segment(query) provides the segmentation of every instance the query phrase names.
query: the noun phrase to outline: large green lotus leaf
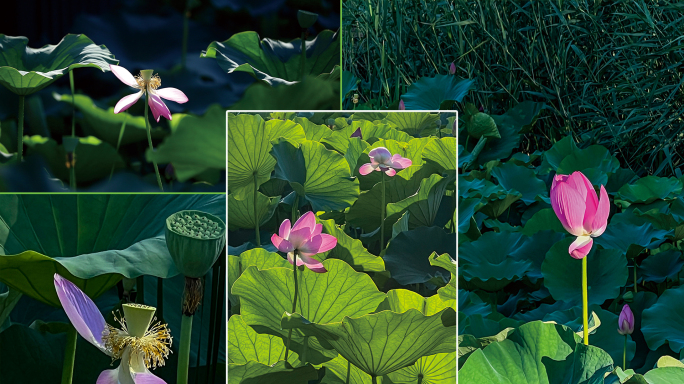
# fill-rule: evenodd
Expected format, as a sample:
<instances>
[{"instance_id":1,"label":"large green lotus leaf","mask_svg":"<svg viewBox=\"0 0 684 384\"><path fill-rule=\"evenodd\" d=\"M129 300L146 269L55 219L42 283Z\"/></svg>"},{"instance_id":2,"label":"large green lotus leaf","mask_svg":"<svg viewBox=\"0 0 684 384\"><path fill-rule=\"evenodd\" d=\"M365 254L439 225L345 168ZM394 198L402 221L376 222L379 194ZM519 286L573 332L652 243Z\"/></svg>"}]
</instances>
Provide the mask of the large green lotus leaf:
<instances>
[{"instance_id":1,"label":"large green lotus leaf","mask_svg":"<svg viewBox=\"0 0 684 384\"><path fill-rule=\"evenodd\" d=\"M387 114L386 119L395 126L396 129L407 133L412 136L420 136L420 134L424 129L432 126L433 130L436 122L439 121L439 114L437 114L426 112L391 112Z\"/></svg>"},{"instance_id":2,"label":"large green lotus leaf","mask_svg":"<svg viewBox=\"0 0 684 384\"><path fill-rule=\"evenodd\" d=\"M456 309L456 277L457 269L455 260L451 258L449 254L445 254L439 255L435 252L429 256L429 261L431 265L443 268L450 272L451 276L450 280L446 286L438 289L438 294L441 299L442 300Z\"/></svg>"},{"instance_id":3,"label":"large green lotus leaf","mask_svg":"<svg viewBox=\"0 0 684 384\"><path fill-rule=\"evenodd\" d=\"M651 350L655 350L666 342L674 352L679 353L684 347L684 332L681 326L681 321L684 317L684 308L681 304L684 299L684 286L680 286L676 288L667 289L658 299L656 303L649 308L644 309L642 316L642 325L641 330L648 345Z\"/></svg>"},{"instance_id":4,"label":"large green lotus leaf","mask_svg":"<svg viewBox=\"0 0 684 384\"><path fill-rule=\"evenodd\" d=\"M323 75L316 77L306 75L302 81L290 84L284 84L274 87L267 84L256 82L248 87L239 101L229 107L230 110L242 111L247 110L327 110L339 108L339 82L326 79ZM336 67L338 73L339 67Z\"/></svg>"},{"instance_id":5,"label":"large green lotus leaf","mask_svg":"<svg viewBox=\"0 0 684 384\"><path fill-rule=\"evenodd\" d=\"M511 257L529 240L520 233L503 231L499 232L490 231L485 233L476 241L464 243L459 246L460 275L467 281L471 281L478 287L491 291L499 290L513 281L521 279L533 263L523 258Z\"/></svg>"},{"instance_id":6,"label":"large green lotus leaf","mask_svg":"<svg viewBox=\"0 0 684 384\"><path fill-rule=\"evenodd\" d=\"M639 179L632 184L623 185L618 191L617 198L633 203L638 203L649 204L657 200L671 200L676 198L681 194L683 186L682 182L674 177L659 177L650 175Z\"/></svg>"},{"instance_id":7,"label":"large green lotus leaf","mask_svg":"<svg viewBox=\"0 0 684 384\"><path fill-rule=\"evenodd\" d=\"M166 218L179 210L196 209L223 217L225 213L225 200L223 196L203 195L0 195L0 244L2 251L0 258L0 281L36 299L53 306L60 307L54 288L53 275L56 271L71 280L93 298L105 291L117 282L122 275L132 278L142 275L150 275L166 278L179 274L170 256L163 236Z\"/></svg>"},{"instance_id":8,"label":"large green lotus leaf","mask_svg":"<svg viewBox=\"0 0 684 384\"><path fill-rule=\"evenodd\" d=\"M549 230L559 233L567 233L560 222L552 208L544 208L535 213L524 225L524 227L521 232L527 236L531 236L540 231Z\"/></svg>"},{"instance_id":9,"label":"large green lotus leaf","mask_svg":"<svg viewBox=\"0 0 684 384\"><path fill-rule=\"evenodd\" d=\"M470 226L471 219L480 206L481 198L475 198L463 199L459 198L458 207L458 233L465 233L469 230Z\"/></svg>"},{"instance_id":10,"label":"large green lotus leaf","mask_svg":"<svg viewBox=\"0 0 684 384\"><path fill-rule=\"evenodd\" d=\"M125 168L125 163L114 147L92 136L84 138L78 138L79 142L74 152L76 161L75 170L77 183L90 183L109 176L113 166L115 170ZM64 147L52 139L35 135L37 136L24 136L24 144L28 147L27 154L39 154L44 158L52 174L61 180L65 181L69 180L70 171L66 165L66 153Z\"/></svg>"},{"instance_id":11,"label":"large green lotus leaf","mask_svg":"<svg viewBox=\"0 0 684 384\"><path fill-rule=\"evenodd\" d=\"M572 135L569 135L558 141L548 150L543 153L543 158L542 165L540 169L540 175L548 174L552 170L556 170L564 158L578 151L579 149L576 145Z\"/></svg>"},{"instance_id":12,"label":"large green lotus leaf","mask_svg":"<svg viewBox=\"0 0 684 384\"><path fill-rule=\"evenodd\" d=\"M522 325L514 331L503 341L492 343L483 349L477 349L468 358L459 372L459 381L467 383L498 384L554 384L558 383L577 384L596 384L603 383L604 374L611 370L613 362L609 354L596 347L582 345L580 338L570 329L561 325L536 321Z\"/></svg>"},{"instance_id":13,"label":"large green lotus leaf","mask_svg":"<svg viewBox=\"0 0 684 384\"><path fill-rule=\"evenodd\" d=\"M235 34L223 42L213 41L200 57L215 58L222 69L228 73L239 72L245 72L257 79L272 85L287 84L301 80L300 66L301 62L301 39L295 39L288 42L269 39L260 40L259 35L252 31L248 31ZM318 75L331 72L335 66L339 65L340 50L338 33L328 30L324 30L314 39L306 42L306 58L304 75Z\"/></svg>"},{"instance_id":14,"label":"large green lotus leaf","mask_svg":"<svg viewBox=\"0 0 684 384\"><path fill-rule=\"evenodd\" d=\"M309 380L314 380L318 378L317 372L315 368L308 364L301 367L294 368L284 361L280 361L272 365L268 365L255 361L250 361L244 364L228 364L228 384L276 384L301 382L305 384Z\"/></svg>"},{"instance_id":15,"label":"large green lotus leaf","mask_svg":"<svg viewBox=\"0 0 684 384\"><path fill-rule=\"evenodd\" d=\"M640 274L644 281L652 281L657 283L676 278L684 265L684 261L681 257L683 253L675 249L671 249L650 255L639 265Z\"/></svg>"},{"instance_id":16,"label":"large green lotus leaf","mask_svg":"<svg viewBox=\"0 0 684 384\"><path fill-rule=\"evenodd\" d=\"M242 114L238 115L228 114L228 190L233 193L237 199L243 199L249 194L253 194L255 189L268 180L276 164L276 159L269 153L272 147L264 120L258 115Z\"/></svg>"},{"instance_id":17,"label":"large green lotus leaf","mask_svg":"<svg viewBox=\"0 0 684 384\"><path fill-rule=\"evenodd\" d=\"M441 276L446 281L451 277L450 272L430 264L429 256L433 253L455 255L456 251L456 233L446 233L441 227L420 227L399 234L390 242L383 257L387 269L398 283L403 285L420 283L424 283L435 277Z\"/></svg>"},{"instance_id":18,"label":"large green lotus leaf","mask_svg":"<svg viewBox=\"0 0 684 384\"><path fill-rule=\"evenodd\" d=\"M464 96L473 88L474 90L475 80L465 79L461 79L452 75L437 75L434 77L423 77L410 85L406 93L400 97L404 102L406 110L438 110L444 101L461 102Z\"/></svg>"},{"instance_id":19,"label":"large green lotus leaf","mask_svg":"<svg viewBox=\"0 0 684 384\"><path fill-rule=\"evenodd\" d=\"M456 351L449 353L443 353L422 357L412 365L388 374L389 379L395 384L412 384L420 382L426 384L435 384L456 382Z\"/></svg>"},{"instance_id":20,"label":"large green lotus leaf","mask_svg":"<svg viewBox=\"0 0 684 384\"><path fill-rule=\"evenodd\" d=\"M238 256L228 255L228 293L229 299L233 305L237 305L238 299L232 294L232 287L234 283L240 276L244 270L251 266L255 266L259 270L276 267L287 268L291 266L286 259L276 253L268 251L262 248L256 248L243 252Z\"/></svg>"},{"instance_id":21,"label":"large green lotus leaf","mask_svg":"<svg viewBox=\"0 0 684 384\"><path fill-rule=\"evenodd\" d=\"M387 204L386 211L387 217L399 217L405 212L409 212L409 227L412 228L432 226L437 215L446 189L448 185L448 179L445 179L438 175L434 174L422 180L417 193L398 202Z\"/></svg>"},{"instance_id":22,"label":"large green lotus leaf","mask_svg":"<svg viewBox=\"0 0 684 384\"><path fill-rule=\"evenodd\" d=\"M436 164L446 171L451 171L455 173L457 169L456 158L456 138L452 137L446 137L444 138L431 140L425 146L422 151L422 157L426 162Z\"/></svg>"},{"instance_id":23,"label":"large green lotus leaf","mask_svg":"<svg viewBox=\"0 0 684 384\"><path fill-rule=\"evenodd\" d=\"M246 324L241 315L234 315L230 317L228 324L228 364L245 364L252 360L270 366L280 361L284 361L286 347L281 338L276 336L259 334ZM298 355L293 351L288 354L288 362L293 366L299 365Z\"/></svg>"},{"instance_id":24,"label":"large green lotus leaf","mask_svg":"<svg viewBox=\"0 0 684 384\"><path fill-rule=\"evenodd\" d=\"M346 359L365 372L373 376L381 376L413 364L422 357L442 353L455 352L456 338L456 314L452 308L448 308L431 316L426 316L416 309L410 309L403 313L384 311L355 318L346 317L340 322L325 324L312 323L298 314L284 313L281 324L284 329L298 329L307 335L314 336L330 345Z\"/></svg>"},{"instance_id":25,"label":"large green lotus leaf","mask_svg":"<svg viewBox=\"0 0 684 384\"><path fill-rule=\"evenodd\" d=\"M350 92L358 89L358 85L359 79L354 76L352 72L344 70L342 74L342 97L345 98Z\"/></svg>"},{"instance_id":26,"label":"large green lotus leaf","mask_svg":"<svg viewBox=\"0 0 684 384\"><path fill-rule=\"evenodd\" d=\"M486 303L474 292L467 291L463 289L458 289L458 309L459 313L463 313L467 316L478 314L484 317L488 316L492 311L492 306Z\"/></svg>"},{"instance_id":27,"label":"large green lotus leaf","mask_svg":"<svg viewBox=\"0 0 684 384\"><path fill-rule=\"evenodd\" d=\"M342 260L327 259L322 262L328 272L324 273L316 273L306 269L298 274L299 291L296 311L314 323L329 323L341 321L345 316L357 317L374 311L385 298L385 294L379 291L369 275L356 271ZM291 268L272 268L259 270L254 266L249 266L232 286L232 294L240 298L241 306L241 314L247 324L268 328L267 330L257 329L260 333L269 333L286 338L288 332L281 329L280 322L283 313L292 310L292 301L294 297L294 276ZM303 337L296 331L292 336L294 341L302 342Z\"/></svg>"},{"instance_id":28,"label":"large green lotus leaf","mask_svg":"<svg viewBox=\"0 0 684 384\"><path fill-rule=\"evenodd\" d=\"M22 295L22 293L14 289L9 288L6 292L0 294L0 330L2 330L6 320L8 319L11 312L18 302Z\"/></svg>"},{"instance_id":29,"label":"large green lotus leaf","mask_svg":"<svg viewBox=\"0 0 684 384\"><path fill-rule=\"evenodd\" d=\"M309 119L302 117L297 117L293 119L297 124L301 125L304 131L307 140L317 141L321 141L325 138L331 135L333 131L325 125L321 125L313 123Z\"/></svg>"},{"instance_id":30,"label":"large green lotus leaf","mask_svg":"<svg viewBox=\"0 0 684 384\"><path fill-rule=\"evenodd\" d=\"M550 230L545 230L536 233L529 237L529 241L527 241L517 250L511 253L512 257L518 260L532 262L526 273L526 275L533 283L542 278L541 267L547 253L553 245L564 238L564 234L554 232Z\"/></svg>"},{"instance_id":31,"label":"large green lotus leaf","mask_svg":"<svg viewBox=\"0 0 684 384\"><path fill-rule=\"evenodd\" d=\"M174 168L175 174L179 181L183 182L208 170L226 170L226 138L225 111L220 105L216 104L209 107L204 116L196 116L188 114L174 114L171 123L172 134L164 138L163 142L152 151L148 149L145 154L148 161L155 160L159 164L172 163Z\"/></svg>"},{"instance_id":32,"label":"large green lotus leaf","mask_svg":"<svg viewBox=\"0 0 684 384\"><path fill-rule=\"evenodd\" d=\"M618 315L603 309L597 305L592 305L587 309L590 314L594 312L600 320L600 325L590 335L590 344L600 348L608 353L614 361L622 361L624 348L625 336L621 335L616 331L618 328ZM583 318L581 306L577 306L570 309L555 312L546 315L543 319L544 322L552 321L569 327L576 332L580 332L582 328ZM636 349L636 342L632 340L632 336L627 336L627 353L626 357L628 365L634 357Z\"/></svg>"},{"instance_id":33,"label":"large green lotus leaf","mask_svg":"<svg viewBox=\"0 0 684 384\"><path fill-rule=\"evenodd\" d=\"M363 246L360 240L350 237L345 231L335 224L334 219L320 221L323 227L323 232L334 236L337 240L337 245L331 250L321 255L321 258L328 258L339 259L346 262L356 270L362 272L380 272L385 270L384 262L382 258L374 255L367 251Z\"/></svg>"},{"instance_id":34,"label":"large green lotus leaf","mask_svg":"<svg viewBox=\"0 0 684 384\"><path fill-rule=\"evenodd\" d=\"M320 384L372 384L372 377L354 365L350 364L345 358L339 355L335 358L323 363L323 365L326 369L326 373ZM381 384L384 382L382 378L378 378L377 383Z\"/></svg>"},{"instance_id":35,"label":"large green lotus leaf","mask_svg":"<svg viewBox=\"0 0 684 384\"><path fill-rule=\"evenodd\" d=\"M684 368L678 367L664 367L655 369L649 371L644 374L644 379L650 384L661 384L680 383L684 382Z\"/></svg>"},{"instance_id":36,"label":"large green lotus leaf","mask_svg":"<svg viewBox=\"0 0 684 384\"><path fill-rule=\"evenodd\" d=\"M257 222L261 226L272 217L280 201L280 196L270 198L257 191L256 214L255 218L255 210L254 195L249 195L243 200L236 200L232 194L228 195L228 221L230 229L237 229L241 228L248 229L254 229Z\"/></svg>"},{"instance_id":37,"label":"large green lotus leaf","mask_svg":"<svg viewBox=\"0 0 684 384\"><path fill-rule=\"evenodd\" d=\"M649 223L645 223L639 226L626 222L610 223L603 234L599 237L594 239L594 243L608 249L616 249L620 250L627 255L630 246L639 246L639 251L645 248L650 249L655 249L666 240L666 236L670 235L674 231L668 230L660 230L656 229Z\"/></svg>"},{"instance_id":38,"label":"large green lotus leaf","mask_svg":"<svg viewBox=\"0 0 684 384\"><path fill-rule=\"evenodd\" d=\"M298 144L302 143L303 141L307 139L304 129L301 125L291 120L286 120L273 119L266 121L266 129L269 134L269 139L273 144L278 138L282 137Z\"/></svg>"},{"instance_id":39,"label":"large green lotus leaf","mask_svg":"<svg viewBox=\"0 0 684 384\"><path fill-rule=\"evenodd\" d=\"M321 143L306 140L297 148L290 142L281 138L273 146L272 154L278 162L275 169L275 177L283 180L287 180L298 195L311 203L314 211L330 210L341 210L352 205L359 195L358 181L351 178L350 168L344 157L338 153L327 149Z\"/></svg>"},{"instance_id":40,"label":"large green lotus leaf","mask_svg":"<svg viewBox=\"0 0 684 384\"><path fill-rule=\"evenodd\" d=\"M476 179L468 180L467 175L460 175L458 184L459 186L459 196L467 198L478 197L483 198L483 206L478 209L493 219L498 217L510 207L513 203L522 198L522 194L516 190L506 190L502 185L495 184L488 180Z\"/></svg>"},{"instance_id":41,"label":"large green lotus leaf","mask_svg":"<svg viewBox=\"0 0 684 384\"><path fill-rule=\"evenodd\" d=\"M346 152L344 152L344 156L348 163L353 175L363 176L358 173L360 167L367 162L369 149L370 145L365 141L360 139L356 139L349 142ZM361 190L368 190L375 184L374 180L367 180L377 178L371 173L370 175L365 175L365 177L359 178L359 181Z\"/></svg>"},{"instance_id":42,"label":"large green lotus leaf","mask_svg":"<svg viewBox=\"0 0 684 384\"><path fill-rule=\"evenodd\" d=\"M550 202L548 190L544 181L537 178L534 170L527 167L517 165L511 162L508 162L492 168L492 174L498 181L501 186L508 190L518 190L522 195L521 200L528 205L540 201Z\"/></svg>"},{"instance_id":43,"label":"large green lotus leaf","mask_svg":"<svg viewBox=\"0 0 684 384\"><path fill-rule=\"evenodd\" d=\"M507 123L519 127L519 133L526 133L530 131L532 127L536 122L541 110L545 107L545 103L541 102L523 101L508 110L505 115L507 116ZM500 122L496 121L498 125Z\"/></svg>"},{"instance_id":44,"label":"large green lotus leaf","mask_svg":"<svg viewBox=\"0 0 684 384\"><path fill-rule=\"evenodd\" d=\"M409 142L412 138L411 136L394 128L391 124L381 123L376 123L366 120L354 120L352 124L340 130L333 131L331 135L321 141L329 145L342 154L346 153L349 143L352 139L350 136L360 127L363 140L369 143L379 139L395 140L399 142Z\"/></svg>"},{"instance_id":45,"label":"large green lotus leaf","mask_svg":"<svg viewBox=\"0 0 684 384\"><path fill-rule=\"evenodd\" d=\"M598 145L593 145L585 149L579 149L574 151L563 159L558 166L557 173L566 175L578 171L583 171L590 168L594 168L606 173L614 173L619 167L620 163L605 147Z\"/></svg>"},{"instance_id":46,"label":"large green lotus leaf","mask_svg":"<svg viewBox=\"0 0 684 384\"><path fill-rule=\"evenodd\" d=\"M98 107L89 96L80 94L74 95L74 99L73 104L71 95L65 95L53 94L56 100L64 102L74 106L83 114L84 122L83 126L86 134L94 136L113 146L118 144L122 123L126 122L124 133L121 139L121 145L125 145L133 143L147 140L146 127L144 117L140 116L135 117L126 112L121 112L115 115L113 106L106 110ZM153 127L154 121L151 121L151 132L153 139L162 138L165 134L164 130L160 127ZM174 119L178 116L183 115L175 115Z\"/></svg>"},{"instance_id":47,"label":"large green lotus leaf","mask_svg":"<svg viewBox=\"0 0 684 384\"><path fill-rule=\"evenodd\" d=\"M615 298L619 296L621 287L626 284L628 276L627 259L620 250L610 249L604 249L594 246L587 256L588 304L603 304L606 300ZM574 241L574 237L568 237L554 245L548 252L541 268L544 279L544 283L555 300L578 303L582 303L582 261L571 257L568 252L569 245Z\"/></svg>"},{"instance_id":48,"label":"large green lotus leaf","mask_svg":"<svg viewBox=\"0 0 684 384\"><path fill-rule=\"evenodd\" d=\"M18 95L28 95L44 88L71 70L82 67L90 67L97 68L103 71L109 71L109 64L119 64L115 57L104 45L98 46L94 42L84 35L67 34L57 45L47 45L41 48L29 48L27 37L13 37L0 34L0 83L8 89Z\"/></svg>"},{"instance_id":49,"label":"large green lotus leaf","mask_svg":"<svg viewBox=\"0 0 684 384\"><path fill-rule=\"evenodd\" d=\"M415 292L404 289L395 289L387 292L387 308L394 312L403 313L411 309L415 309L428 316L438 313L449 306L446 302L442 301L437 294L427 298Z\"/></svg>"}]
</instances>

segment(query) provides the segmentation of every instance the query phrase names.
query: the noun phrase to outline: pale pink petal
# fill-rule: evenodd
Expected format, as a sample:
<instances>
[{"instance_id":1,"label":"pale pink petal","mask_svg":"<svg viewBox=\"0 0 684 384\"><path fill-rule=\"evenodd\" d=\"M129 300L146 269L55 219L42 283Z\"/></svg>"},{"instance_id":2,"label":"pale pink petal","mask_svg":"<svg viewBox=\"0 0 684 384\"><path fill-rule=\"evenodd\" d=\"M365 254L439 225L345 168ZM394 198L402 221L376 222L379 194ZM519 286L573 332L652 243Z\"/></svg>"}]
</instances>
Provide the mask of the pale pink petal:
<instances>
[{"instance_id":1,"label":"pale pink petal","mask_svg":"<svg viewBox=\"0 0 684 384\"><path fill-rule=\"evenodd\" d=\"M387 148L383 147L379 147L372 149L369 153L369 157L374 158L378 158L375 160L382 163L384 159L388 159L391 158L391 154ZM383 160L379 159L382 158Z\"/></svg>"},{"instance_id":2,"label":"pale pink petal","mask_svg":"<svg viewBox=\"0 0 684 384\"><path fill-rule=\"evenodd\" d=\"M295 249L299 249L305 242L311 238L311 229L306 227L302 228L294 229L290 232L289 241Z\"/></svg>"},{"instance_id":3,"label":"pale pink petal","mask_svg":"<svg viewBox=\"0 0 684 384\"><path fill-rule=\"evenodd\" d=\"M585 257L590 251L592 247L593 243L593 239L589 236L578 236L569 247L568 251L571 257L577 259L581 259Z\"/></svg>"},{"instance_id":4,"label":"pale pink petal","mask_svg":"<svg viewBox=\"0 0 684 384\"><path fill-rule=\"evenodd\" d=\"M370 173L375 169L371 163L366 163L359 168L359 173L362 175L366 175Z\"/></svg>"},{"instance_id":5,"label":"pale pink petal","mask_svg":"<svg viewBox=\"0 0 684 384\"><path fill-rule=\"evenodd\" d=\"M587 188L587 184L592 185L581 172L576 171L567 177L566 182L568 184L581 195L582 200L586 202L588 189ZM593 190L593 186L591 189Z\"/></svg>"},{"instance_id":6,"label":"pale pink petal","mask_svg":"<svg viewBox=\"0 0 684 384\"><path fill-rule=\"evenodd\" d=\"M188 100L187 96L181 91L175 88L167 87L169 88L164 88L154 91L154 93L162 98L176 102L181 104L187 102Z\"/></svg>"},{"instance_id":7,"label":"pale pink petal","mask_svg":"<svg viewBox=\"0 0 684 384\"><path fill-rule=\"evenodd\" d=\"M404 100L400 100L399 106L399 110L405 110L405 105L403 101Z\"/></svg>"},{"instance_id":8,"label":"pale pink petal","mask_svg":"<svg viewBox=\"0 0 684 384\"><path fill-rule=\"evenodd\" d=\"M148 103L156 121L159 122L161 116L165 117L168 120L172 120L171 114L168 108L159 96L152 94L148 96Z\"/></svg>"},{"instance_id":9,"label":"pale pink petal","mask_svg":"<svg viewBox=\"0 0 684 384\"><path fill-rule=\"evenodd\" d=\"M396 170L392 168L387 168L389 169L385 170L385 174L388 176L392 176L396 175Z\"/></svg>"},{"instance_id":10,"label":"pale pink petal","mask_svg":"<svg viewBox=\"0 0 684 384\"><path fill-rule=\"evenodd\" d=\"M118 113L122 112L126 110L136 103L141 97L143 94L142 90L140 92L123 97L116 105L114 109L114 113Z\"/></svg>"},{"instance_id":11,"label":"pale pink petal","mask_svg":"<svg viewBox=\"0 0 684 384\"><path fill-rule=\"evenodd\" d=\"M403 169L408 167L412 165L412 161L408 158L404 158L398 154L395 154L391 159L391 166L396 169Z\"/></svg>"},{"instance_id":12,"label":"pale pink petal","mask_svg":"<svg viewBox=\"0 0 684 384\"><path fill-rule=\"evenodd\" d=\"M603 184L600 189L600 198L595 216L591 226L592 233L590 234L594 237L600 236L605 230L607 226L607 222L610 211L610 202L606 191Z\"/></svg>"},{"instance_id":13,"label":"pale pink petal","mask_svg":"<svg viewBox=\"0 0 684 384\"><path fill-rule=\"evenodd\" d=\"M322 223L321 225L320 223L315 225L314 229L311 234L312 237L318 235L320 235L322 232Z\"/></svg>"},{"instance_id":14,"label":"pale pink petal","mask_svg":"<svg viewBox=\"0 0 684 384\"><path fill-rule=\"evenodd\" d=\"M280 252L284 252L285 253L293 251L295 249L291 242L287 240L282 238L276 234L273 234L271 240L273 244Z\"/></svg>"},{"instance_id":15,"label":"pale pink petal","mask_svg":"<svg viewBox=\"0 0 684 384\"><path fill-rule=\"evenodd\" d=\"M294 262L293 260L294 256L294 252L289 252L287 255L288 262L291 264L295 263ZM304 263L300 256L298 256L297 259L297 266L303 265Z\"/></svg>"},{"instance_id":16,"label":"pale pink petal","mask_svg":"<svg viewBox=\"0 0 684 384\"><path fill-rule=\"evenodd\" d=\"M305 266L312 271L318 273L324 273L328 271L325 268L322 263L317 260L304 255L300 255L301 259L302 259Z\"/></svg>"},{"instance_id":17,"label":"pale pink petal","mask_svg":"<svg viewBox=\"0 0 684 384\"><path fill-rule=\"evenodd\" d=\"M304 228L309 228L309 234L312 233L316 225L316 221L314 213L312 211L308 211L297 220L292 229L292 231L298 230Z\"/></svg>"},{"instance_id":18,"label":"pale pink petal","mask_svg":"<svg viewBox=\"0 0 684 384\"><path fill-rule=\"evenodd\" d=\"M145 373L139 373L135 374L134 379L135 384L166 384L166 382L162 379L149 372Z\"/></svg>"},{"instance_id":19,"label":"pale pink petal","mask_svg":"<svg viewBox=\"0 0 684 384\"><path fill-rule=\"evenodd\" d=\"M587 232L591 232L592 225L596 212L598 205L598 200L597 195L593 186L589 180L580 172L576 172L572 174L582 182L585 192L586 190L585 201L585 212L583 222L583 226Z\"/></svg>"},{"instance_id":20,"label":"pale pink petal","mask_svg":"<svg viewBox=\"0 0 684 384\"><path fill-rule=\"evenodd\" d=\"M115 369L102 371L100 375L99 375L97 379L96 384L118 384L119 367Z\"/></svg>"},{"instance_id":21,"label":"pale pink petal","mask_svg":"<svg viewBox=\"0 0 684 384\"><path fill-rule=\"evenodd\" d=\"M581 236L584 230L583 225L583 221L585 205L585 201L578 191L573 188L566 180L563 176L556 175L552 184L550 194L552 207L564 228L573 235L577 236Z\"/></svg>"},{"instance_id":22,"label":"pale pink petal","mask_svg":"<svg viewBox=\"0 0 684 384\"><path fill-rule=\"evenodd\" d=\"M138 89L138 85L134 77L128 70L123 67L115 65L110 64L110 69L115 76L121 81L125 84Z\"/></svg>"},{"instance_id":23,"label":"pale pink petal","mask_svg":"<svg viewBox=\"0 0 684 384\"><path fill-rule=\"evenodd\" d=\"M337 243L337 239L334 236L326 234L320 234L321 240L322 240L319 249L319 253L327 252L335 247Z\"/></svg>"},{"instance_id":24,"label":"pale pink petal","mask_svg":"<svg viewBox=\"0 0 684 384\"><path fill-rule=\"evenodd\" d=\"M322 244L323 238L322 240L322 235L318 235L310 238L305 241L298 247L299 255L308 256L312 256L322 252L320 250Z\"/></svg>"},{"instance_id":25,"label":"pale pink petal","mask_svg":"<svg viewBox=\"0 0 684 384\"><path fill-rule=\"evenodd\" d=\"M291 230L291 224L289 219L285 219L281 224L279 228L279 235L284 239L289 239L289 235Z\"/></svg>"},{"instance_id":26,"label":"pale pink petal","mask_svg":"<svg viewBox=\"0 0 684 384\"><path fill-rule=\"evenodd\" d=\"M55 273L54 276L54 283L57 295L64 310L75 329L83 338L95 346L107 355L112 356L104 347L102 340L102 334L106 327L105 319L104 318L95 304L86 294L70 281Z\"/></svg>"}]
</instances>

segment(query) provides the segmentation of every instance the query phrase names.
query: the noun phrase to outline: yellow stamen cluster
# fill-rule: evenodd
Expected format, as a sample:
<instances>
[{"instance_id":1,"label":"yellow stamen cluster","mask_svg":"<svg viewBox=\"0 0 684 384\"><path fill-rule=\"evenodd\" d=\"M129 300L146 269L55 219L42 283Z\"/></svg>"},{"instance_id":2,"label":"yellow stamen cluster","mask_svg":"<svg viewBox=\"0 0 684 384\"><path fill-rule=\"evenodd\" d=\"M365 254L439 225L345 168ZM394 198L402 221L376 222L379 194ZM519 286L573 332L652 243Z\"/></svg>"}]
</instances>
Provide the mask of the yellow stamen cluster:
<instances>
[{"instance_id":1,"label":"yellow stamen cluster","mask_svg":"<svg viewBox=\"0 0 684 384\"><path fill-rule=\"evenodd\" d=\"M135 76L135 80L139 88L145 92L147 91L148 87L152 90L155 90L161 86L161 80L157 73L155 75L151 77L149 81L146 83L144 79L143 80L142 75Z\"/></svg>"},{"instance_id":2,"label":"yellow stamen cluster","mask_svg":"<svg viewBox=\"0 0 684 384\"><path fill-rule=\"evenodd\" d=\"M166 357L171 353L172 337L166 324L158 322L147 329L143 337L139 337L131 336L128 332L125 319L118 310L116 314L113 312L115 321L121 325L121 330L108 324L107 328L103 333L102 340L106 348L112 352L113 359L120 359L126 347L131 347L131 356L138 354L143 357L146 368L154 368L164 366ZM150 308L146 306L137 304L135 306ZM153 323L157 320L155 316Z\"/></svg>"}]
</instances>

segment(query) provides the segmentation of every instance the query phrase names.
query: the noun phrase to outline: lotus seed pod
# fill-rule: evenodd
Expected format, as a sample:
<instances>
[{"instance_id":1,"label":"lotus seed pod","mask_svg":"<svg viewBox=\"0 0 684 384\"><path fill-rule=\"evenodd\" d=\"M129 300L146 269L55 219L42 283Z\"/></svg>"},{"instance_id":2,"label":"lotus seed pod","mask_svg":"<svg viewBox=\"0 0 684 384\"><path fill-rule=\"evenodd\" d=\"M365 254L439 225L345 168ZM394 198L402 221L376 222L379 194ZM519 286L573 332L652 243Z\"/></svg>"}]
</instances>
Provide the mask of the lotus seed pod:
<instances>
[{"instance_id":1,"label":"lotus seed pod","mask_svg":"<svg viewBox=\"0 0 684 384\"><path fill-rule=\"evenodd\" d=\"M300 27L305 29L309 28L314 25L317 20L318 16L318 14L301 10L299 10L297 16Z\"/></svg>"},{"instance_id":2,"label":"lotus seed pod","mask_svg":"<svg viewBox=\"0 0 684 384\"><path fill-rule=\"evenodd\" d=\"M199 278L205 275L213 265L225 246L226 238L226 228L224 222L219 218L211 214L199 211L180 211L168 217L165 234L167 246L176 266L181 273L190 278ZM181 217L187 220L185 225L181 229L177 229L171 223ZM208 223L215 223L216 231L209 231L205 229Z\"/></svg>"}]
</instances>

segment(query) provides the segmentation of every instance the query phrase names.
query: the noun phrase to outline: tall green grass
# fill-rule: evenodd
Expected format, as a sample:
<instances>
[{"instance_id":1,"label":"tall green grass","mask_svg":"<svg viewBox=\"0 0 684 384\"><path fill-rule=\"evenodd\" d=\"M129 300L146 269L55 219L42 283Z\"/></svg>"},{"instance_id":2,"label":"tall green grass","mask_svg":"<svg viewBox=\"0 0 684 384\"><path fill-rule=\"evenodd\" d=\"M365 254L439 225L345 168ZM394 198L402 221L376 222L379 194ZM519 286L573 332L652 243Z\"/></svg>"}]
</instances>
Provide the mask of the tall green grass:
<instances>
[{"instance_id":1,"label":"tall green grass","mask_svg":"<svg viewBox=\"0 0 684 384\"><path fill-rule=\"evenodd\" d=\"M405 93L409 85L422 77L433 77L438 74L447 74L449 65L456 57L456 25L455 0L343 0L343 68L361 80L358 91L362 103L368 103L371 99L373 108L378 109L397 105L401 94ZM350 105L350 100L345 100L345 106Z\"/></svg>"},{"instance_id":2,"label":"tall green grass","mask_svg":"<svg viewBox=\"0 0 684 384\"><path fill-rule=\"evenodd\" d=\"M457 0L457 76L478 78L477 92L471 92L467 99L491 113L501 113L523 100L545 101L548 107L532 132L527 134L521 144L523 150L547 149L560 138L572 134L582 145L601 144L612 150L624 166L640 174L681 175L677 170L684 162L684 92L684 3L666 0L652 1L551 0L546 1L510 0Z\"/></svg>"}]
</instances>

